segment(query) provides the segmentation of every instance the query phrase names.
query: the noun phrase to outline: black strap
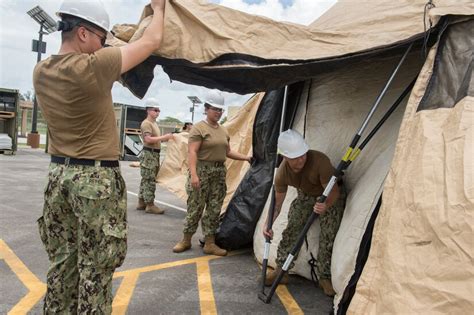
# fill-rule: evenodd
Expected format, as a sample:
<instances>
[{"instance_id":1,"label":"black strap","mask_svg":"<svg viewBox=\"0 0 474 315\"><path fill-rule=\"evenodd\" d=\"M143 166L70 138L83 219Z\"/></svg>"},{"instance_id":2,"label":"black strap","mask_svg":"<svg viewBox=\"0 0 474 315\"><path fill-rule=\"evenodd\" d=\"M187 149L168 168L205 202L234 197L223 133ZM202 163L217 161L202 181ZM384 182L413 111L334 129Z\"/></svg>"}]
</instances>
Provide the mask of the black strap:
<instances>
[{"instance_id":1,"label":"black strap","mask_svg":"<svg viewBox=\"0 0 474 315\"><path fill-rule=\"evenodd\" d=\"M80 159L65 157L58 156L52 155L51 158L51 163L61 164L68 165L76 165L91 166L95 166L96 164L96 160L84 159ZM119 162L116 160L101 160L103 161L99 161L99 166L104 167L119 167Z\"/></svg>"},{"instance_id":2,"label":"black strap","mask_svg":"<svg viewBox=\"0 0 474 315\"><path fill-rule=\"evenodd\" d=\"M310 266L310 272L312 281L315 286L318 287L318 279L316 271L316 260L312 252L310 251L309 250L309 245L307 237L307 234L304 239L307 251L309 251L311 257L308 261L308 263Z\"/></svg>"},{"instance_id":3,"label":"black strap","mask_svg":"<svg viewBox=\"0 0 474 315\"><path fill-rule=\"evenodd\" d=\"M161 149L158 149L146 147L144 145L143 150L144 150L152 152L160 153Z\"/></svg>"}]
</instances>

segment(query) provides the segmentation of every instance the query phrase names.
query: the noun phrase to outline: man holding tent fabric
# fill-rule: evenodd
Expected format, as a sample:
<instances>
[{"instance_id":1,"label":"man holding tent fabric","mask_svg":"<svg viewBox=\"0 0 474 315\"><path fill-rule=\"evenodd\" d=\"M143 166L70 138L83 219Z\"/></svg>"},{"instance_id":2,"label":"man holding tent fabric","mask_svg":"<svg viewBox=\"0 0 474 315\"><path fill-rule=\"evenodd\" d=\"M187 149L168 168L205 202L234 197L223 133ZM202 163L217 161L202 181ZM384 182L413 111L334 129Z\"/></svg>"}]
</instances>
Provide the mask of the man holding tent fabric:
<instances>
[{"instance_id":1,"label":"man holding tent fabric","mask_svg":"<svg viewBox=\"0 0 474 315\"><path fill-rule=\"evenodd\" d=\"M157 100L154 98L149 98L146 102L146 106L147 116L140 126L144 143L143 150L140 156L140 165L141 179L138 199L137 210L145 210L145 212L153 214L163 214L164 210L158 207L154 203L156 184L156 180L155 180L160 168L160 162L161 142L173 139L173 135L170 133L162 136L157 123L156 122L160 112L160 107Z\"/></svg>"},{"instance_id":2,"label":"man holding tent fabric","mask_svg":"<svg viewBox=\"0 0 474 315\"><path fill-rule=\"evenodd\" d=\"M334 171L329 159L325 154L314 150L310 150L302 136L294 130L287 130L281 134L278 140L278 153L283 156L283 161L277 171L275 178L275 205L273 221L278 217L289 185L295 187L298 192L297 198L292 201L288 214L288 223L278 247L276 263L277 269L269 273L265 281L265 285L271 285L280 271L291 249L297 241L299 234L313 211L319 214L321 228L316 266L320 286L326 295L331 296L335 295L331 280L331 258L333 243L341 221L344 209L345 195L340 187L334 186L325 203L317 203L317 197L321 196ZM273 237L273 231L264 228L264 236ZM284 284L288 282L288 277L286 275L280 283ZM288 270L294 267L293 261Z\"/></svg>"},{"instance_id":3,"label":"man holding tent fabric","mask_svg":"<svg viewBox=\"0 0 474 315\"><path fill-rule=\"evenodd\" d=\"M151 0L151 6L155 14L141 37L132 43L117 47L104 47L109 31L109 17L100 0L64 0L57 14L61 19L58 26L62 39L61 46L58 53L37 64L34 71L33 81L38 103L48 124L50 163L47 184L45 188L43 214L38 220L40 236L50 261L47 277L47 288L44 300L44 314L110 314L112 310L112 277L115 269L123 263L127 250L127 211L125 183L121 175L119 163L119 140L115 119L111 92L114 82L119 80L121 75L142 62L160 47L163 35L165 0Z\"/></svg>"}]
</instances>

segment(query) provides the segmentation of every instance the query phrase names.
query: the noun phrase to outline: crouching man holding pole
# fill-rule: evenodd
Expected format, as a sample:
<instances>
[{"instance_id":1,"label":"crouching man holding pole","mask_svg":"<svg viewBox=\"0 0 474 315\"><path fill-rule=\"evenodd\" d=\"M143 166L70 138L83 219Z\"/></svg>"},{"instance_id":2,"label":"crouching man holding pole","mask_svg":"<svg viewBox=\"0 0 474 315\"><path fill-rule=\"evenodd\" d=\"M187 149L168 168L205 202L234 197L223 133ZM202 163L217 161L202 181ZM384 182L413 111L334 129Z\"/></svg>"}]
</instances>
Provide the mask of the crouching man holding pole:
<instances>
[{"instance_id":1,"label":"crouching man holding pole","mask_svg":"<svg viewBox=\"0 0 474 315\"><path fill-rule=\"evenodd\" d=\"M283 161L277 171L275 178L275 205L273 221L278 217L285 198L288 186L296 187L298 193L297 198L293 200L289 209L287 226L283 232L278 248L276 261L277 269L267 274L265 285L270 286L278 275L292 247L296 243L299 234L313 211L319 214L321 230L319 240L319 247L316 264L316 270L319 280L319 284L326 295L331 296L335 294L331 280L331 259L333 243L341 222L344 209L345 195L343 188L335 186L332 190L325 203L320 203L315 200L322 194L334 171L329 159L325 154L314 150L310 150L302 136L297 132L291 129L282 133L278 140L278 153L283 156ZM263 235L273 238L273 231L268 229L265 222ZM288 283L288 277L286 273L280 284ZM288 268L293 268L294 262Z\"/></svg>"}]
</instances>

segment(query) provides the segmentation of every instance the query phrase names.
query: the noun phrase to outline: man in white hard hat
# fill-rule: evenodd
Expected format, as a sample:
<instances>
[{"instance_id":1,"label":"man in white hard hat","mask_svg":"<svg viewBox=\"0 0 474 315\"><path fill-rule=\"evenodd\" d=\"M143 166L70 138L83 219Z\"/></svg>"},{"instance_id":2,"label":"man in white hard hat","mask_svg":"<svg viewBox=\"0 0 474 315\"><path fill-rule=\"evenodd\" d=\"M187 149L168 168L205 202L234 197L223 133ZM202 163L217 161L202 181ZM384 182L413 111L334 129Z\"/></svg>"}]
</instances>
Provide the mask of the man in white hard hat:
<instances>
[{"instance_id":1,"label":"man in white hard hat","mask_svg":"<svg viewBox=\"0 0 474 315\"><path fill-rule=\"evenodd\" d=\"M170 140L174 136L170 133L162 136L156 120L159 116L160 112L160 107L157 100L154 98L149 98L146 102L146 107L147 115L146 119L142 122L140 127L144 143L143 150L140 156L140 161L141 179L138 198L137 210L145 210L145 212L153 214L163 214L164 210L158 207L154 203L156 184L156 177L159 171L160 165L161 142Z\"/></svg>"},{"instance_id":2,"label":"man in white hard hat","mask_svg":"<svg viewBox=\"0 0 474 315\"><path fill-rule=\"evenodd\" d=\"M44 193L43 216L38 219L40 234L50 261L47 277L47 288L44 304L44 314L110 314L112 301L112 277L114 270L123 263L127 250L126 187L119 168L119 141L114 114L111 91L113 84L124 73L144 61L151 53L159 48L162 40L165 0L151 0L151 6L155 14L140 39L121 47L103 47L109 32L109 17L100 0L65 0L57 13L61 19L59 26L62 42L58 53L37 64L34 71L33 81L38 103L48 124L49 150L51 157L47 184Z\"/></svg>"},{"instance_id":3,"label":"man in white hard hat","mask_svg":"<svg viewBox=\"0 0 474 315\"><path fill-rule=\"evenodd\" d=\"M226 180L226 168L224 164L226 158L251 162L253 158L231 150L227 130L219 124L224 110L224 97L219 90L210 90L204 103L206 119L194 125L189 134L188 157L189 174L186 189L188 195L187 204L187 212L183 232L183 239L175 245L172 252L181 253L191 248L191 239L196 231L200 220L202 231L205 237L204 253L212 255L225 256L228 252L215 244L215 234L218 227L221 208L227 191Z\"/></svg>"},{"instance_id":4,"label":"man in white hard hat","mask_svg":"<svg viewBox=\"0 0 474 315\"><path fill-rule=\"evenodd\" d=\"M271 285L282 267L291 249L296 242L298 237L309 217L313 211L319 214L321 231L319 239L319 247L316 264L316 272L319 279L319 283L325 294L331 296L335 294L331 280L331 256L333 243L343 215L345 197L342 189L335 185L325 203L316 202L316 197L321 196L333 173L334 169L328 157L320 151L311 150L299 132L290 129L280 135L278 141L278 153L283 156L283 161L277 171L275 178L275 196L274 221L278 217L289 185L296 188L298 192L297 198L292 201L288 214L288 224L282 234L282 238L278 247L276 263L277 269L267 274L266 285ZM264 235L273 238L273 231L265 229L267 225L265 222ZM288 282L287 276L280 282L284 284ZM295 265L293 261L289 269Z\"/></svg>"}]
</instances>

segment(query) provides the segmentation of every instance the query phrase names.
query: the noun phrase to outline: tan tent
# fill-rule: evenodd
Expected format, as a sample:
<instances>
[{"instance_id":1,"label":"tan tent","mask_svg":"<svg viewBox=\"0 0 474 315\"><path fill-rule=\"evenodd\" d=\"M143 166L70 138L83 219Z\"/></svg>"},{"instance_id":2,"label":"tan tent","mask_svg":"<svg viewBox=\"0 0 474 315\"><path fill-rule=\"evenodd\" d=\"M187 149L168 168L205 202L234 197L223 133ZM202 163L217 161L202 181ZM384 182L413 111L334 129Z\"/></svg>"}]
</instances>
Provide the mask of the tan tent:
<instances>
[{"instance_id":1,"label":"tan tent","mask_svg":"<svg viewBox=\"0 0 474 315\"><path fill-rule=\"evenodd\" d=\"M335 307L338 314L433 314L470 313L474 305L473 232L474 193L472 151L474 146L473 133L474 84L472 80L474 41L474 4L470 1L434 1L434 8L424 1L341 1L308 27L287 23L280 23L213 5L193 1L175 0L167 7L165 40L161 51L123 78L125 83L137 96L144 95L152 78L152 66L160 63L171 79L241 93L267 91L255 118L253 137L253 149L258 161L247 173L232 198L221 226L221 242L231 248L245 245L254 238L255 256L261 259L263 242L261 230L265 215L259 217L270 189L275 157L275 142L281 113L286 119L286 126L304 131L311 147L326 152L334 164L338 163L350 140L408 44L413 42L414 46L389 89L375 117L374 122L419 72L414 89L408 99L394 114L347 172L344 179L349 193L344 217L333 249L332 278L336 290ZM318 221L308 235L308 247L304 246L296 263L295 272L309 278L308 256L317 253ZM139 26L119 26L114 29L118 39L111 43L115 45L137 38L149 19L147 9ZM281 112L283 85L289 85L288 111ZM284 224L284 212L275 227L276 236L272 246L277 246ZM283 212L288 210L288 197Z\"/></svg>"}]
</instances>

